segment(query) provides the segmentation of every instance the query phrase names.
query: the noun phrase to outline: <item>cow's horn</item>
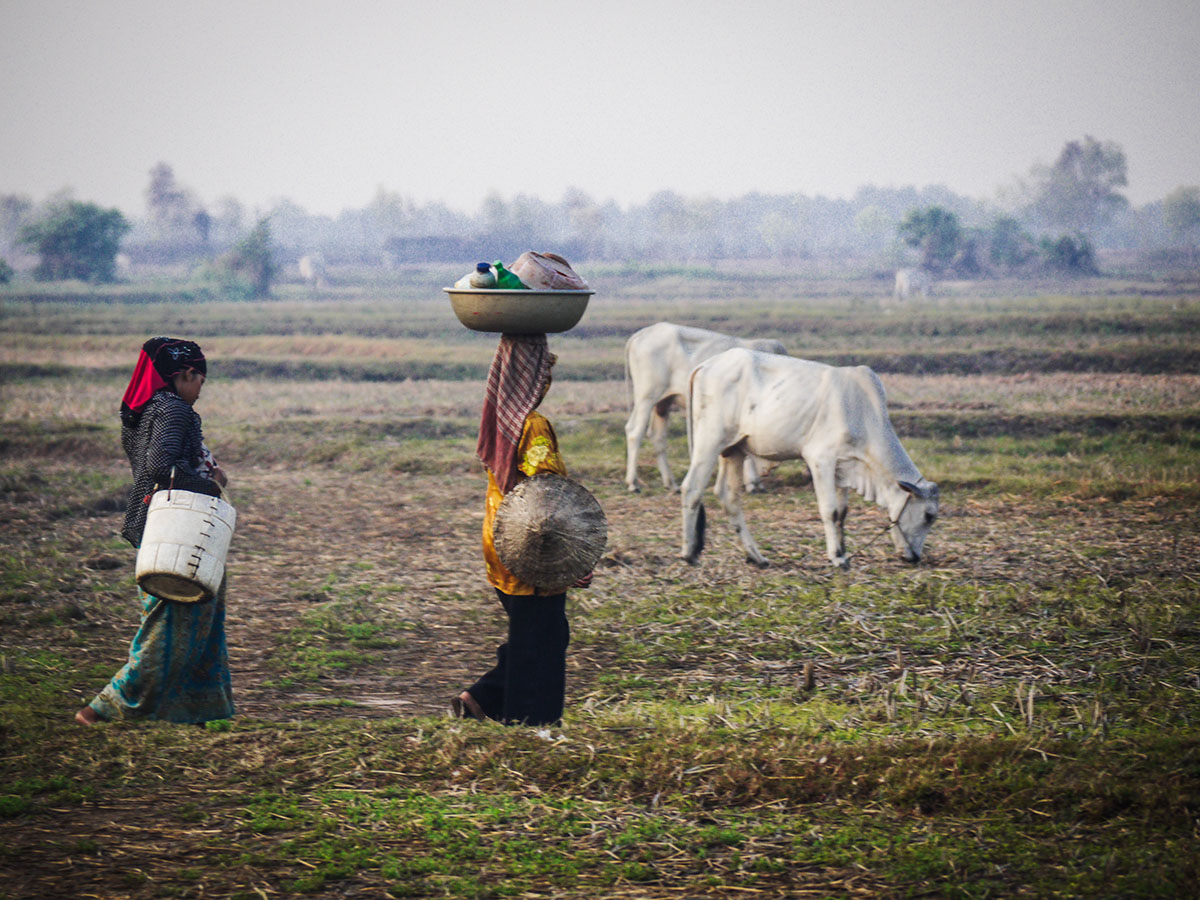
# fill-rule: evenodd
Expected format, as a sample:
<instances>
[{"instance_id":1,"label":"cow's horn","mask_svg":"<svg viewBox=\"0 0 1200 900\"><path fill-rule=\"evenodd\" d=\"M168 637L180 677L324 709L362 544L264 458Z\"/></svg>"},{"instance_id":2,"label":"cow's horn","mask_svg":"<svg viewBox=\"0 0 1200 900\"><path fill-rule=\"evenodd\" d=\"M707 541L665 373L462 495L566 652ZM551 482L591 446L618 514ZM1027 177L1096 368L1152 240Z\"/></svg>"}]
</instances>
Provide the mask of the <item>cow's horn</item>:
<instances>
[{"instance_id":1,"label":"cow's horn","mask_svg":"<svg viewBox=\"0 0 1200 900\"><path fill-rule=\"evenodd\" d=\"M916 485L906 481L899 481L898 483L901 488L908 493L922 499L926 497L925 491Z\"/></svg>"}]
</instances>

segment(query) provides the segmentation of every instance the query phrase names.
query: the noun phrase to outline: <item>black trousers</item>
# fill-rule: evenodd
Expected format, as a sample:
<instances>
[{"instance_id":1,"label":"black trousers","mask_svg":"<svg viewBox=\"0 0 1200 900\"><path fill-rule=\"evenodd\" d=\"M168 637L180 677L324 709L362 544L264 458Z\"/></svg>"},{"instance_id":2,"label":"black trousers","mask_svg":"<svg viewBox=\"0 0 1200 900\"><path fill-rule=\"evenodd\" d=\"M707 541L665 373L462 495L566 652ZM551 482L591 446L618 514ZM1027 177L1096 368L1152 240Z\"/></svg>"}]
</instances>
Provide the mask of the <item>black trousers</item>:
<instances>
[{"instance_id":1,"label":"black trousers","mask_svg":"<svg viewBox=\"0 0 1200 900\"><path fill-rule=\"evenodd\" d=\"M566 592L551 596L508 595L497 589L496 593L508 616L508 640L497 648L497 664L468 689L488 717L508 724L549 725L561 721L564 706L566 653L570 635L565 610Z\"/></svg>"}]
</instances>

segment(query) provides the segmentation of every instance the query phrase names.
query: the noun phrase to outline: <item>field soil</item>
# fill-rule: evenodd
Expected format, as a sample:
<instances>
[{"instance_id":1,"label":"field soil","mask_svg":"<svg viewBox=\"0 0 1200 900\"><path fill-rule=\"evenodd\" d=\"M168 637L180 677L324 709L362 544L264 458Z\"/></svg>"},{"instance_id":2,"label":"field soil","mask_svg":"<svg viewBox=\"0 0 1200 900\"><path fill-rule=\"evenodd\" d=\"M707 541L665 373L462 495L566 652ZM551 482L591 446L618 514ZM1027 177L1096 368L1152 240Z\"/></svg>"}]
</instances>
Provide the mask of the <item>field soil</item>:
<instances>
[{"instance_id":1,"label":"field soil","mask_svg":"<svg viewBox=\"0 0 1200 900\"><path fill-rule=\"evenodd\" d=\"M264 723L298 723L353 719L368 733L373 721L447 715L448 699L488 666L505 627L504 616L480 577L479 539L482 478L470 463L450 475L389 474L385 483L328 469L231 466L231 496L240 503L236 545L230 563L228 636L239 715ZM678 498L657 486L626 496L616 473L599 486L610 521L610 543L592 588L573 592L572 618L588 620L585 638L576 640L569 657L569 707L612 701L601 677L619 663L620 625L588 611L682 586L703 592L779 590L780 581L840 590L876 584L882 574L917 575L878 540L880 513L857 504L849 526L851 547L870 545L847 574L827 567L809 489L768 477L768 493L750 500L753 528L777 549L771 579L743 561L731 535L716 528L709 553L693 568L674 557ZM1186 510L1099 499L1046 506L1004 498L948 499L925 566L936 582L985 586L1061 584L1085 579L1134 585L1148 576L1200 577L1200 539ZM152 792L46 811L34 826L19 819L0 822L8 864L2 896L16 898L62 896L151 898L211 856L206 830L176 823L207 789L199 785L170 779ZM939 658L890 644L859 611L867 654L808 653L786 661L757 658L754 645L727 644L720 653L679 651L636 663L640 681L704 693L727 682L790 683L813 671L822 690L858 690L864 678L893 683L897 671L973 685L1037 683L1049 690L1082 688L1094 680L1092 652L1073 660L970 644ZM137 617L132 595L132 550L94 551L121 523L114 498L95 497L46 527L35 493L9 492L0 512L10 524L9 544L53 542L60 549L63 585L36 602L67 619L93 672L118 668ZM313 636L300 628L308 613L356 591L371 597L369 622L385 622L386 641L350 666L331 656L296 680L295 642ZM779 882L759 881L756 893L783 896L882 896L891 890L868 871L826 867ZM279 896L280 872L242 862L223 874L263 896ZM94 677L40 712L66 720L102 681ZM85 600L89 573L117 574L125 586L102 605ZM322 890L320 896L394 896L386 886L363 876L339 889ZM613 896L678 897L675 887L631 884L607 888ZM11 631L0 643L7 661L37 651ZM272 752L268 744L242 747L243 765ZM593 888L558 887L553 896L592 896ZM99 852L47 853L49 847L103 847ZM348 616L363 611L352 602L338 608ZM1132 641L1113 652L1137 657ZM66 749L55 739L45 749L53 755Z\"/></svg>"},{"instance_id":2,"label":"field soil","mask_svg":"<svg viewBox=\"0 0 1200 900\"><path fill-rule=\"evenodd\" d=\"M483 575L480 542L485 477L473 454L482 370L495 343L447 322L444 308L414 300L400 317L375 283L328 298L292 295L262 304L152 300L148 287L91 298L8 297L0 313L0 900L57 898L498 897L1186 897L1200 880L1200 389L1196 286L1085 284L1073 296L951 284L934 303L891 309L876 282L825 282L801 297L784 276L756 280L703 271L693 277L616 273L580 332L551 341L562 360L546 404L569 469L605 507L610 536L591 588L570 591L567 713L560 727L532 729L449 719L448 700L492 664L507 621ZM680 560L680 497L660 487L647 446L641 460L642 493L625 491L623 341L630 332L663 318L754 336L782 336L794 353L880 366L898 435L923 473L941 484L941 512L918 567L897 558L882 510L852 496L847 529L850 571L831 569L805 464L785 461L745 503L747 522L771 566L749 566L720 505L708 494L708 544L697 566ZM227 469L239 521L229 559L228 642L238 716L200 728L151 722L75 726L71 717L123 664L138 620L133 551L119 536L127 475L114 416L130 347L165 328L202 337L214 375L198 405L209 441ZM678 415L669 433L676 478L685 468L686 438ZM416 273L429 282L395 288L432 294L444 273Z\"/></svg>"}]
</instances>

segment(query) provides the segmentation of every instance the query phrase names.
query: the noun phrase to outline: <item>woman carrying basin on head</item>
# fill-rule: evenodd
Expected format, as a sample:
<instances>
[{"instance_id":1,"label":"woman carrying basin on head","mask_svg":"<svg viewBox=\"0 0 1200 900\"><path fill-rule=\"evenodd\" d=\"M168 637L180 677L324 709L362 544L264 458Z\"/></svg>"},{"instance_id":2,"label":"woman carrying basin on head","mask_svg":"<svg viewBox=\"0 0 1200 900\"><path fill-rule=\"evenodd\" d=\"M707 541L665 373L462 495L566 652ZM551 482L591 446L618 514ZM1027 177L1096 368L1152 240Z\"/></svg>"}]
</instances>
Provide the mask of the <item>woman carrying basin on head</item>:
<instances>
[{"instance_id":1,"label":"woman carrying basin on head","mask_svg":"<svg viewBox=\"0 0 1200 900\"><path fill-rule=\"evenodd\" d=\"M225 582L213 598L199 603L177 603L138 591L142 606L142 622L131 644L127 663L93 700L74 715L77 722L89 725L112 719L152 719L195 724L232 717L234 710L225 634ZM228 480L204 445L200 418L193 408L206 378L206 361L198 343L159 336L145 342L121 405L122 445L131 467L134 483L129 492L122 534L135 548L141 543L150 497L157 488L172 484L178 489L217 497Z\"/></svg>"},{"instance_id":2,"label":"woman carrying basin on head","mask_svg":"<svg viewBox=\"0 0 1200 900\"><path fill-rule=\"evenodd\" d=\"M557 358L549 351L545 334L503 334L489 371L486 394L476 452L489 473L483 529L483 548L486 574L508 616L508 640L497 648L497 665L451 701L452 713L458 717L489 718L513 724L544 725L560 721L564 706L566 652L569 641L565 591L549 596L538 595L536 586L523 582L505 567L495 549L494 526L497 511L505 495L522 480L541 473L568 474L558 451L557 437L549 421L536 410L550 386L552 366ZM577 582L580 587L590 582L590 575Z\"/></svg>"}]
</instances>

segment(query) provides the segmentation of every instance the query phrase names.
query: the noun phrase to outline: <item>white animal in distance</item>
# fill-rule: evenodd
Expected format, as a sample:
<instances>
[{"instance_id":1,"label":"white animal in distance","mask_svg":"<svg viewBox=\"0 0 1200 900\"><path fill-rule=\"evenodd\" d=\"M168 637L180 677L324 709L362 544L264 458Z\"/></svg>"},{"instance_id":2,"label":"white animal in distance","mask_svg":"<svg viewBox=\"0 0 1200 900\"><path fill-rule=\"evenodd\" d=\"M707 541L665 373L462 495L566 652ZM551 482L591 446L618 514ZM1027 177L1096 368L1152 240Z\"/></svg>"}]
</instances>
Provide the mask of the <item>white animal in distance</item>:
<instances>
[{"instance_id":1,"label":"white animal in distance","mask_svg":"<svg viewBox=\"0 0 1200 900\"><path fill-rule=\"evenodd\" d=\"M908 300L915 294L919 294L924 298L929 298L932 287L932 279L928 272L919 268L906 268L897 270L894 283L893 298L897 300Z\"/></svg>"},{"instance_id":2,"label":"white animal in distance","mask_svg":"<svg viewBox=\"0 0 1200 900\"><path fill-rule=\"evenodd\" d=\"M312 287L323 287L327 285L326 270L323 256L319 254L312 254L301 257L298 262L299 274L306 283Z\"/></svg>"},{"instance_id":3,"label":"white animal in distance","mask_svg":"<svg viewBox=\"0 0 1200 900\"><path fill-rule=\"evenodd\" d=\"M625 370L631 410L625 429L627 444L626 484L630 492L638 492L637 461L641 444L649 429L664 487L673 491L678 489L667 458L667 418L673 406L686 404L689 372L700 362L733 347L747 347L769 353L786 355L786 349L780 341L768 339L746 340L700 328L660 322L638 330L627 340L625 350ZM761 476L756 460L747 456L743 482L748 492L760 488Z\"/></svg>"},{"instance_id":4,"label":"white animal in distance","mask_svg":"<svg viewBox=\"0 0 1200 900\"><path fill-rule=\"evenodd\" d=\"M816 362L731 348L696 367L691 376L688 418L691 464L682 485L683 559L696 563L705 543L702 496L715 468L717 472L716 493L737 532L750 562L763 567L768 563L748 531L742 509L739 479L734 477L747 453L771 461L804 458L810 471L825 534L827 555L833 565L848 569L850 558L845 549L844 530L850 488L887 509L893 545L905 561L919 562L929 530L938 516L938 486L924 479L895 434L886 407L886 394L878 377L869 367L835 367Z\"/></svg>"}]
</instances>

